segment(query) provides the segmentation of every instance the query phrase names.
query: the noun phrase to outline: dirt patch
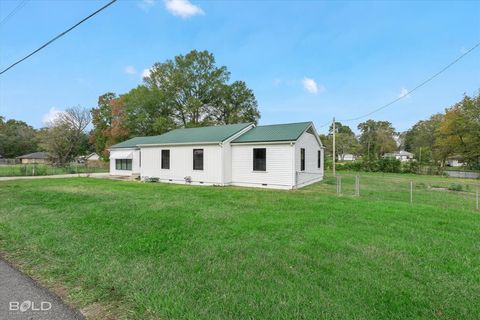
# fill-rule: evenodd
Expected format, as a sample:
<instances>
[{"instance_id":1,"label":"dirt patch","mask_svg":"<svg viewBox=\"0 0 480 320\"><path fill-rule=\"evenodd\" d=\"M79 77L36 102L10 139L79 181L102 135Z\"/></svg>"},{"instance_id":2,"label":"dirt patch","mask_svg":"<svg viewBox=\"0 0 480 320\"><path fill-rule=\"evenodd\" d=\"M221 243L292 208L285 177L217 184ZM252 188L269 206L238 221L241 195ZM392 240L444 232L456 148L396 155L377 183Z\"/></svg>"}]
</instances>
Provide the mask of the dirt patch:
<instances>
[{"instance_id":1,"label":"dirt patch","mask_svg":"<svg viewBox=\"0 0 480 320\"><path fill-rule=\"evenodd\" d=\"M112 320L116 319L108 309L108 308L103 305L99 303L93 303L81 309L80 312L89 320Z\"/></svg>"}]
</instances>

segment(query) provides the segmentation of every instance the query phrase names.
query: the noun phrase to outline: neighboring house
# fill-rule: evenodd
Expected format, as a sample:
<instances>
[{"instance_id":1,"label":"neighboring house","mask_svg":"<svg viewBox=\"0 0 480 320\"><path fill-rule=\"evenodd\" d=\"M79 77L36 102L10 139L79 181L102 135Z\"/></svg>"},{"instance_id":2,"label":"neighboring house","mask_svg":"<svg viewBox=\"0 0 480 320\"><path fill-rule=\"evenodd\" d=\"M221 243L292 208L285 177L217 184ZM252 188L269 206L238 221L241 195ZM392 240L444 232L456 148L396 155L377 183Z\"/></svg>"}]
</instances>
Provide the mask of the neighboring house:
<instances>
[{"instance_id":1,"label":"neighboring house","mask_svg":"<svg viewBox=\"0 0 480 320\"><path fill-rule=\"evenodd\" d=\"M356 160L356 156L353 154L340 154L336 157L338 157L338 161L354 161Z\"/></svg>"},{"instance_id":2,"label":"neighboring house","mask_svg":"<svg viewBox=\"0 0 480 320\"><path fill-rule=\"evenodd\" d=\"M286 124L261 126L256 127L252 124L236 124L196 128L176 129L162 135L147 137L137 137L112 146L110 150L110 174L122 176L139 176L143 179L156 178L163 182L217 185L230 185L287 189L298 188L323 179L324 170L323 161L324 149L312 122Z\"/></svg>"},{"instance_id":3,"label":"neighboring house","mask_svg":"<svg viewBox=\"0 0 480 320\"><path fill-rule=\"evenodd\" d=\"M34 163L39 164L45 164L50 162L49 159L49 154L46 152L37 152L33 153L20 156L15 159L19 159L22 164L30 164Z\"/></svg>"},{"instance_id":4,"label":"neighboring house","mask_svg":"<svg viewBox=\"0 0 480 320\"><path fill-rule=\"evenodd\" d=\"M90 166L95 166L99 165L100 166L104 164L101 160L99 155L96 153L90 153L90 154L82 156L77 157L75 160L76 162Z\"/></svg>"},{"instance_id":5,"label":"neighboring house","mask_svg":"<svg viewBox=\"0 0 480 320\"><path fill-rule=\"evenodd\" d=\"M460 167L464 166L463 157L459 156L451 156L446 159L446 165L450 167Z\"/></svg>"},{"instance_id":6,"label":"neighboring house","mask_svg":"<svg viewBox=\"0 0 480 320\"><path fill-rule=\"evenodd\" d=\"M391 153L387 153L382 157L387 158L394 158L403 162L405 162L410 161L414 159L414 155L412 153L402 150L403 151L398 151Z\"/></svg>"}]
</instances>

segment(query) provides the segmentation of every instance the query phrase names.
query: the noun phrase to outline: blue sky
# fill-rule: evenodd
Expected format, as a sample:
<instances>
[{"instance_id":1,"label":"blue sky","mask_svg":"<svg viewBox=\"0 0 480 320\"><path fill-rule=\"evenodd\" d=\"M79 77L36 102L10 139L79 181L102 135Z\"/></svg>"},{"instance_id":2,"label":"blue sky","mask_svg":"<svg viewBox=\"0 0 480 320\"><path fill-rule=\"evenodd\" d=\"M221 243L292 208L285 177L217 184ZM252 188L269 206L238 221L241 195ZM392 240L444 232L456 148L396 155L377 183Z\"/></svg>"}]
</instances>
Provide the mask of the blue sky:
<instances>
[{"instance_id":1,"label":"blue sky","mask_svg":"<svg viewBox=\"0 0 480 320\"><path fill-rule=\"evenodd\" d=\"M0 76L0 114L10 118L21 119L38 128L53 114L70 106L95 107L99 95L109 91L124 93L141 83L141 74L155 62L160 62L193 49L212 51L218 64L228 66L232 80L243 80L254 90L262 116L259 124L266 124L312 120L319 127L335 116L339 119L350 118L366 113L394 99L438 71L480 41L480 2L394 2L236 1L199 1L125 0L118 2L39 53ZM51 1L31 0L15 15L0 25L0 67L5 67L100 7L108 1ZM370 118L392 121L397 130L405 130L417 121L440 111L461 99L464 93L472 94L480 90L480 47L429 84L387 109L375 114ZM18 4L20 0L0 1L0 21ZM356 128L357 121L346 123Z\"/></svg>"}]
</instances>

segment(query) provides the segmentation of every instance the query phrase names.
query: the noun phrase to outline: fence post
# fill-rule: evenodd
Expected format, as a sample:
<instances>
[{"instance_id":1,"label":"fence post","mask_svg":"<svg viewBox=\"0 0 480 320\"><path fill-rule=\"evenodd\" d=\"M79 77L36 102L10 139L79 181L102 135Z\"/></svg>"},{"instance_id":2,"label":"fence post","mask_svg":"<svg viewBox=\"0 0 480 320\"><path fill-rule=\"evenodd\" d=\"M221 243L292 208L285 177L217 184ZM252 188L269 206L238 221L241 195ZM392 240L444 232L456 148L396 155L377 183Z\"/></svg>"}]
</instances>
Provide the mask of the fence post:
<instances>
[{"instance_id":1,"label":"fence post","mask_svg":"<svg viewBox=\"0 0 480 320\"><path fill-rule=\"evenodd\" d=\"M477 186L476 193L476 210L480 210L479 207L479 189Z\"/></svg>"},{"instance_id":2,"label":"fence post","mask_svg":"<svg viewBox=\"0 0 480 320\"><path fill-rule=\"evenodd\" d=\"M360 196L360 177L358 176L356 176L355 185L355 194L356 196Z\"/></svg>"},{"instance_id":3,"label":"fence post","mask_svg":"<svg viewBox=\"0 0 480 320\"><path fill-rule=\"evenodd\" d=\"M341 194L341 176L337 175L336 180L337 184L336 182L337 190L337 196L340 196Z\"/></svg>"},{"instance_id":4,"label":"fence post","mask_svg":"<svg viewBox=\"0 0 480 320\"><path fill-rule=\"evenodd\" d=\"M413 204L413 181L411 181L410 184L410 204Z\"/></svg>"}]
</instances>

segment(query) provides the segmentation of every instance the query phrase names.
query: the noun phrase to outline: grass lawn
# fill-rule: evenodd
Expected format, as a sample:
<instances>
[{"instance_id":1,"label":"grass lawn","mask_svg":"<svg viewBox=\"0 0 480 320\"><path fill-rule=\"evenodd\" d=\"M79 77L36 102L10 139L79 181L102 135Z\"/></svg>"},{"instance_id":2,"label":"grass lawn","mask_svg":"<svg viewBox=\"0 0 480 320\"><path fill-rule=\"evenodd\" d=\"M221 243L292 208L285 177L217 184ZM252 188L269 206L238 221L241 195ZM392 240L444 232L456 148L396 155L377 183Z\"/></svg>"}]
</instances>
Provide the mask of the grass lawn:
<instances>
[{"instance_id":1,"label":"grass lawn","mask_svg":"<svg viewBox=\"0 0 480 320\"><path fill-rule=\"evenodd\" d=\"M280 191L227 187L195 187L182 185L152 184L83 178L0 182L0 251L27 272L51 287L64 289L66 299L81 309L90 305L103 306L99 318L113 317L135 319L479 319L480 312L480 214L469 207L443 204L463 198L457 193L419 189L417 193L428 192L444 202L410 205L406 199L410 190L395 190L391 198L375 196L386 187L378 180L383 176L368 175L361 178L365 188L360 199L347 195L337 197L331 180L296 191ZM394 179L411 179L407 176L390 175ZM344 190L351 190L349 183L345 177ZM378 183L367 184L369 177Z\"/></svg>"}]
</instances>

